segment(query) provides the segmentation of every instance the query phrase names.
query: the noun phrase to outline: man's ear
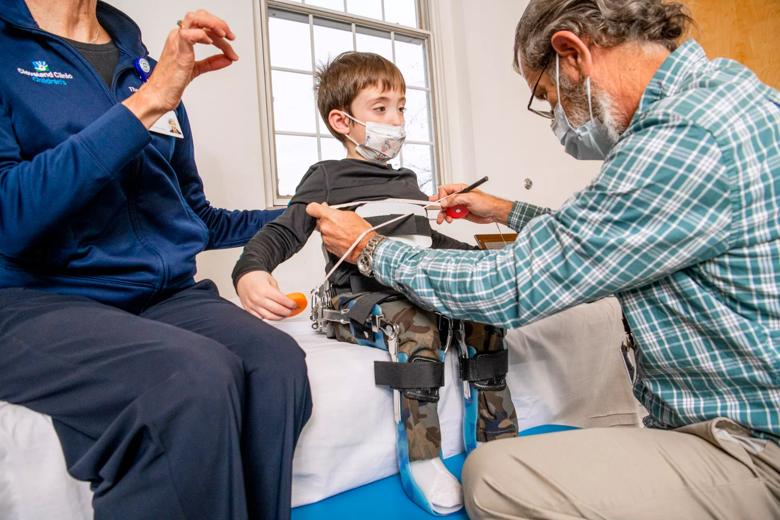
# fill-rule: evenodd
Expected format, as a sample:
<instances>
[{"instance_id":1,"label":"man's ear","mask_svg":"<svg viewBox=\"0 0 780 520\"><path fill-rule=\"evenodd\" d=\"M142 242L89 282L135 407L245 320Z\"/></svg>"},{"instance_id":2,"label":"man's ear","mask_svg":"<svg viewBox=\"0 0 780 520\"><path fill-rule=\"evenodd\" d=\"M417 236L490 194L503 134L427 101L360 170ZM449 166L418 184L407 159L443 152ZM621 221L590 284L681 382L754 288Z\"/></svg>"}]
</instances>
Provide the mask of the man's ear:
<instances>
[{"instance_id":1,"label":"man's ear","mask_svg":"<svg viewBox=\"0 0 780 520\"><path fill-rule=\"evenodd\" d=\"M350 132L351 121L342 110L334 109L329 112L328 117L328 122L331 127L337 132L341 134L346 135Z\"/></svg>"},{"instance_id":2,"label":"man's ear","mask_svg":"<svg viewBox=\"0 0 780 520\"><path fill-rule=\"evenodd\" d=\"M567 76L571 77L574 76L578 82L583 79L591 76L593 68L592 56L587 43L571 31L558 31L551 38L551 43L553 48L560 57L561 69L568 72Z\"/></svg>"}]
</instances>

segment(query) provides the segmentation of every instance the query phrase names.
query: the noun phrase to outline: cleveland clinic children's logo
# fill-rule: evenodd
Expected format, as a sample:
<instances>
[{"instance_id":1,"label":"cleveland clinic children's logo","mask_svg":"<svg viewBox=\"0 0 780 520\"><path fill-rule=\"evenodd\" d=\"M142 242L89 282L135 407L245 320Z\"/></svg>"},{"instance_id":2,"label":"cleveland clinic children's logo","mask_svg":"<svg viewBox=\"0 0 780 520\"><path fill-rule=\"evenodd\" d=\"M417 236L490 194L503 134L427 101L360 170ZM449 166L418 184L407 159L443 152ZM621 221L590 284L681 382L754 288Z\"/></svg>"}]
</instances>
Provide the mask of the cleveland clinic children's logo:
<instances>
[{"instance_id":1,"label":"cleveland clinic children's logo","mask_svg":"<svg viewBox=\"0 0 780 520\"><path fill-rule=\"evenodd\" d=\"M31 62L34 70L32 71L19 67L17 68L17 72L22 75L28 77L33 81L37 83L49 85L61 85L63 86L68 84L68 80L72 80L74 77L71 73L63 72L51 71L47 62L42 60L36 60Z\"/></svg>"}]
</instances>

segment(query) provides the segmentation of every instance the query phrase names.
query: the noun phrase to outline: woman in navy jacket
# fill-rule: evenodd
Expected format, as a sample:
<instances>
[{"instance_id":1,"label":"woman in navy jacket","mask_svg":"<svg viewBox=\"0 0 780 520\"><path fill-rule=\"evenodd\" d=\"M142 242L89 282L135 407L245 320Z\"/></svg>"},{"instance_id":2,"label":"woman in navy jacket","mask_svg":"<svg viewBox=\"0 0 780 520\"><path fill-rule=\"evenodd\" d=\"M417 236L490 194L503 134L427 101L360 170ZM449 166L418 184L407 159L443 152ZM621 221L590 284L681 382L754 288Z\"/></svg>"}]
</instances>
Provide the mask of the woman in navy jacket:
<instances>
[{"instance_id":1,"label":"woman in navy jacket","mask_svg":"<svg viewBox=\"0 0 780 520\"><path fill-rule=\"evenodd\" d=\"M292 339L220 297L212 281L194 282L196 254L207 249L241 246L278 213L274 211L230 211L210 207L195 165L189 123L180 99L188 83L199 74L224 68L237 58L229 43L234 37L227 24L204 10L188 14L170 33L158 64L148 57L137 26L123 13L97 0L7 0L0 11L0 379L0 398L52 416L71 475L93 484L95 518L285 518L289 516L292 453L299 434L312 409L303 353ZM207 60L195 61L195 44L213 45L221 51Z\"/></svg>"}]
</instances>

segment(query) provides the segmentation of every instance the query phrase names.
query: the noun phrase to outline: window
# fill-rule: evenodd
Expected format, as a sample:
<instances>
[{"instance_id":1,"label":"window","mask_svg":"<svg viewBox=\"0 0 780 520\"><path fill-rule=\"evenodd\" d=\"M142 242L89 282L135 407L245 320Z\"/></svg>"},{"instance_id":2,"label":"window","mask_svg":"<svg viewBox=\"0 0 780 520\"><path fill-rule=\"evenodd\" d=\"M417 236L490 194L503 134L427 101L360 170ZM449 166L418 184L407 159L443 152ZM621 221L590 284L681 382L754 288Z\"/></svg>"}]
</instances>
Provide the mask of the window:
<instances>
[{"instance_id":1,"label":"window","mask_svg":"<svg viewBox=\"0 0 780 520\"><path fill-rule=\"evenodd\" d=\"M268 186L274 204L283 205L293 194L300 180L310 166L320 160L345 158L346 152L342 144L331 136L317 109L314 93L314 70L343 52L355 50L377 53L394 62L404 75L407 86L406 125L407 139L399 157L392 162L393 166L410 168L417 173L421 189L428 194L435 192L437 181L437 151L430 60L430 35L421 22L424 0L260 0L267 29L263 58L266 75L263 82L266 104L265 134L269 141L269 167L275 173Z\"/></svg>"}]
</instances>

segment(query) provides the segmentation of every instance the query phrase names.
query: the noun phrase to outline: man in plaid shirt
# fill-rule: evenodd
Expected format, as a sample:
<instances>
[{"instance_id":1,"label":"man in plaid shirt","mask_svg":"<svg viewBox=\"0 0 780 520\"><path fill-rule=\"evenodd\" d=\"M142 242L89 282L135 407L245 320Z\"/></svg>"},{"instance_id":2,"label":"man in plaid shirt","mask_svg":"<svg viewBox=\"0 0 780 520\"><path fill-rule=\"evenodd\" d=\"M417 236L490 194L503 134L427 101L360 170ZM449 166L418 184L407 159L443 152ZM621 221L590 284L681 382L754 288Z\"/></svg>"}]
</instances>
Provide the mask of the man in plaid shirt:
<instances>
[{"instance_id":1,"label":"man in plaid shirt","mask_svg":"<svg viewBox=\"0 0 780 520\"><path fill-rule=\"evenodd\" d=\"M601 174L555 212L477 192L450 197L443 205L467 205L475 222L502 221L520 233L515 243L499 251L453 252L415 249L370 232L349 258L373 273L377 280L446 315L508 327L520 326L578 304L612 294L619 297L638 349L635 394L649 412L644 428L591 429L495 442L477 449L463 468L467 508L472 518L780 518L780 133L780 93L760 82L750 70L730 60L709 60L694 40L677 45L690 20L681 4L656 0L532 0L518 25L515 46L516 67L534 91L529 110L553 121L553 130L569 154L582 159L604 159ZM369 226L353 215L312 204L327 248L340 256ZM442 186L439 197L458 191L463 185ZM534 108L546 100L553 111Z\"/></svg>"}]
</instances>

